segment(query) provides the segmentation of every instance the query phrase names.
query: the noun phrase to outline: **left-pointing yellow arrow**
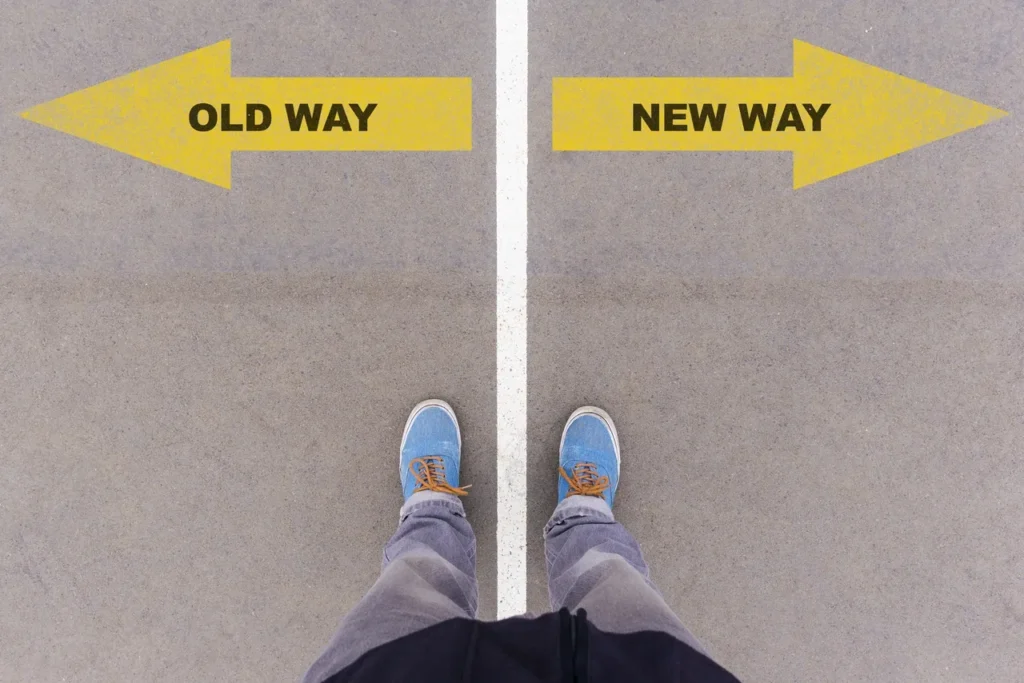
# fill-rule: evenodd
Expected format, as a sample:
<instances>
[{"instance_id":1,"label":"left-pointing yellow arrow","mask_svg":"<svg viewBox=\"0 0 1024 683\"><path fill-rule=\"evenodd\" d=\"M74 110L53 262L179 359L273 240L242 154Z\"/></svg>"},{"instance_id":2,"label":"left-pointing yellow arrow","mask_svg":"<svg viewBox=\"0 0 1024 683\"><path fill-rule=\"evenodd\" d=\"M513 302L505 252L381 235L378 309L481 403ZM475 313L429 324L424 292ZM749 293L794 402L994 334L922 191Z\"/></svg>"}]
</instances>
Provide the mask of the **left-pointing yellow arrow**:
<instances>
[{"instance_id":1,"label":"left-pointing yellow arrow","mask_svg":"<svg viewBox=\"0 0 1024 683\"><path fill-rule=\"evenodd\" d=\"M231 151L452 151L472 149L470 78L231 78L230 40L212 45L31 108L21 114L26 119L226 188L231 188Z\"/></svg>"}]
</instances>

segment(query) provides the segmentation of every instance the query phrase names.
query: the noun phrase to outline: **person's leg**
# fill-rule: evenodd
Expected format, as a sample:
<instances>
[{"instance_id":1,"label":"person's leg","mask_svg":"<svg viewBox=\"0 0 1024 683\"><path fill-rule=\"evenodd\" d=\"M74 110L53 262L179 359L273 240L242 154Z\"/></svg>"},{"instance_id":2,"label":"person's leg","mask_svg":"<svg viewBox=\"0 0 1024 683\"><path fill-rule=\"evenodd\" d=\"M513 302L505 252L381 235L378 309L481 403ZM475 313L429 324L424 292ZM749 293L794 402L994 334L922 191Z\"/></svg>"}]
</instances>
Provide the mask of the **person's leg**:
<instances>
[{"instance_id":1,"label":"person's leg","mask_svg":"<svg viewBox=\"0 0 1024 683\"><path fill-rule=\"evenodd\" d=\"M465 488L458 488L459 461L461 442L457 422L449 405L439 401L426 401L416 406L411 414L403 436L400 472L406 501L401 509L398 529L384 548L381 575L369 591L342 620L336 633L323 653L304 675L303 683L320 683L374 648L411 633L452 618L476 618L477 590L475 566L475 538L458 495L465 495Z\"/></svg>"},{"instance_id":2,"label":"person's leg","mask_svg":"<svg viewBox=\"0 0 1024 683\"><path fill-rule=\"evenodd\" d=\"M617 633L653 630L669 633L702 653L707 653L674 613L650 579L649 570L638 543L628 531L615 520L611 510L619 474L619 446L614 424L603 410L585 406L573 413L565 427L560 448L559 502L545 529L545 551L552 609L586 609L588 620L603 631Z\"/></svg>"}]
</instances>

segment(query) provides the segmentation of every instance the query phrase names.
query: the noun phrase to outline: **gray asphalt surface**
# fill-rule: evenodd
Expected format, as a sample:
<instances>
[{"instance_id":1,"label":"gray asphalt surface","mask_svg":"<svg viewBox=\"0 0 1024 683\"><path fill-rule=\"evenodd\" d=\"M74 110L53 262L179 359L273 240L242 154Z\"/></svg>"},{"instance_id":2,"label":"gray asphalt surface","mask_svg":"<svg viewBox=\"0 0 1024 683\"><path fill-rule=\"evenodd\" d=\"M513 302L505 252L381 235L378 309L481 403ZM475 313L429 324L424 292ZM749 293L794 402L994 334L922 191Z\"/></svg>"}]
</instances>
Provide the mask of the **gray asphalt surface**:
<instances>
[{"instance_id":1,"label":"gray asphalt surface","mask_svg":"<svg viewBox=\"0 0 1024 683\"><path fill-rule=\"evenodd\" d=\"M1024 466L1020 457L1024 430L1024 239L1024 139L1019 116L1024 100L1024 7L1007 2L907 4L808 2L718 3L703 9L674 2L531 4L530 352L531 502L553 500L556 480L547 472L566 416L577 403L599 402L615 416L625 452L617 513L645 547L655 581L708 649L745 681L1017 681L1024 662ZM790 74L794 37L1012 112L1010 118L794 192L789 154L591 154L550 152L550 78L557 76L784 76ZM544 606L544 570L535 562L530 584L531 606ZM541 523L547 505L531 506L532 524ZM531 556L541 557L542 543L534 537Z\"/></svg>"},{"instance_id":2,"label":"gray asphalt surface","mask_svg":"<svg viewBox=\"0 0 1024 683\"><path fill-rule=\"evenodd\" d=\"M45 0L0 6L0 317L0 681L294 681L322 648L337 621L373 581L400 502L395 463L402 425L414 402L433 395L452 401L462 422L469 513L477 532L482 618L495 614L494 6L490 3L216 3ZM540 529L555 500L555 452L563 421L580 403L598 403L615 416L625 452L617 515L639 538L666 599L715 656L744 681L1011 682L1024 670L1024 369L1024 134L1024 7L1008 0L911 5L746 0L703 6L670 2L532 3L530 43L529 608L547 609ZM236 154L230 193L19 119L23 108L230 37L236 75L471 76L474 90L474 151L454 154ZM795 192L789 154L554 154L550 149L550 79L556 76L789 75L795 37L1011 112L1009 118Z\"/></svg>"},{"instance_id":3,"label":"gray asphalt surface","mask_svg":"<svg viewBox=\"0 0 1024 683\"><path fill-rule=\"evenodd\" d=\"M0 9L3 163L0 169L0 314L3 320L0 410L0 681L295 681L323 648L339 619L376 579L383 545L393 531L402 494L397 479L399 439L408 411L422 397L439 394L458 409L468 456L463 476L475 486L467 507L479 529L481 611L493 616L495 607L494 170L494 7L444 3L405 5L218 2L64 2L5 4ZM224 39L232 38L234 75L472 76L475 89L474 152L446 154L236 154L230 192L24 121L16 114L29 106Z\"/></svg>"}]
</instances>

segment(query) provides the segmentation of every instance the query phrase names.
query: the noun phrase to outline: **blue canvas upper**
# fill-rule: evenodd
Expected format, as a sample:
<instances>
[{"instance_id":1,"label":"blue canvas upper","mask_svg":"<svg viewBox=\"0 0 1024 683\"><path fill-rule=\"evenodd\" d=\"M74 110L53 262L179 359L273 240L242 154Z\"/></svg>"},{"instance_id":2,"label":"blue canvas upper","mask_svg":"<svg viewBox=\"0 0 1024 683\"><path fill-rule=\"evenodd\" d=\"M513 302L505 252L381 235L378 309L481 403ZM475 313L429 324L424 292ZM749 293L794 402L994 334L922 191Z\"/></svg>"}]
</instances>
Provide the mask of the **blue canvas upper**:
<instances>
[{"instance_id":1,"label":"blue canvas upper","mask_svg":"<svg viewBox=\"0 0 1024 683\"><path fill-rule=\"evenodd\" d=\"M601 495L611 507L613 503L619 479L619 456L612 426L602 416L592 413L586 412L570 419L565 429L560 448L559 466L571 479L578 480L578 475L583 473L584 479L581 484L595 483L607 476L607 486ZM570 483L559 474L558 499L560 503L570 492Z\"/></svg>"},{"instance_id":2,"label":"blue canvas upper","mask_svg":"<svg viewBox=\"0 0 1024 683\"><path fill-rule=\"evenodd\" d=\"M410 416L401 446L400 465L400 475L404 498L408 499L417 489L445 491L443 486L437 489L424 486L423 480L429 479L454 489L458 489L461 451L459 428L455 416L446 405L420 405ZM427 463L417 462L422 457Z\"/></svg>"}]
</instances>

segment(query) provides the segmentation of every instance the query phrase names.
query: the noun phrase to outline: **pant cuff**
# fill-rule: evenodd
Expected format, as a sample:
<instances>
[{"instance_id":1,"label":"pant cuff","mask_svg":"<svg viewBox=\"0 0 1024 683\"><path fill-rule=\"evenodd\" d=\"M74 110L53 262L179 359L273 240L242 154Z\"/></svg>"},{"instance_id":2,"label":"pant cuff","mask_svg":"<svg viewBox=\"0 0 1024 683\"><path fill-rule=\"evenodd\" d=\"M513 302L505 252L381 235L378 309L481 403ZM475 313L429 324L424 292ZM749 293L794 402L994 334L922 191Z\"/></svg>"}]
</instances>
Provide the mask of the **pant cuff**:
<instances>
[{"instance_id":1,"label":"pant cuff","mask_svg":"<svg viewBox=\"0 0 1024 683\"><path fill-rule=\"evenodd\" d=\"M419 491L411 495L402 506L399 514L400 522L405 520L409 515L417 509L428 506L438 505L450 508L454 510L465 517L465 511L462 503L458 496L451 494L429 491Z\"/></svg>"},{"instance_id":2,"label":"pant cuff","mask_svg":"<svg viewBox=\"0 0 1024 683\"><path fill-rule=\"evenodd\" d=\"M575 495L568 496L558 504L544 529L545 536L554 527L571 518L580 517L595 517L607 522L615 521L611 508L603 497Z\"/></svg>"}]
</instances>

